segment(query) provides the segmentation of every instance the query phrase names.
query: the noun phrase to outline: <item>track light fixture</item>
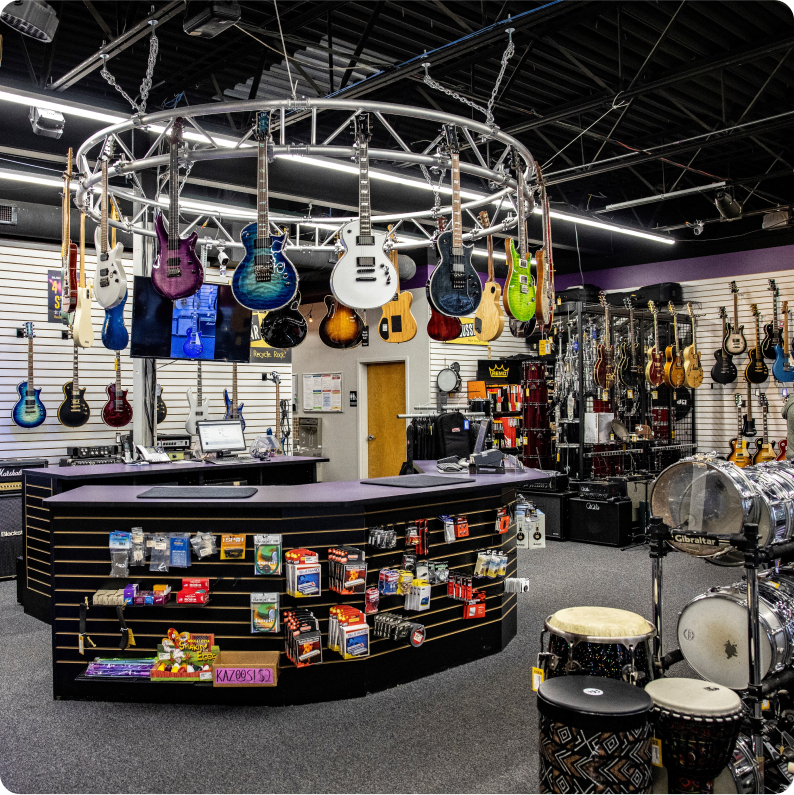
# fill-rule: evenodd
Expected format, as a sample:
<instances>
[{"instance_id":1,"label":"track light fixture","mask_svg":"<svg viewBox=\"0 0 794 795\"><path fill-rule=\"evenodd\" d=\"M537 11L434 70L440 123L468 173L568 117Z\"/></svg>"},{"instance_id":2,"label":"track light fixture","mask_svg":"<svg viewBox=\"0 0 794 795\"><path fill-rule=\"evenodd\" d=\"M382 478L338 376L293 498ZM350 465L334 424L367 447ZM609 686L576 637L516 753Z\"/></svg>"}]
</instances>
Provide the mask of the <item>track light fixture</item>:
<instances>
[{"instance_id":1,"label":"track light fixture","mask_svg":"<svg viewBox=\"0 0 794 795\"><path fill-rule=\"evenodd\" d=\"M722 218L726 220L733 220L742 216L742 208L731 195L724 190L718 190L715 196L715 205Z\"/></svg>"},{"instance_id":2,"label":"track light fixture","mask_svg":"<svg viewBox=\"0 0 794 795\"><path fill-rule=\"evenodd\" d=\"M8 2L0 1L0 19L20 33L45 43L51 42L58 26L58 20L54 10L45 0L12 0Z\"/></svg>"}]
</instances>

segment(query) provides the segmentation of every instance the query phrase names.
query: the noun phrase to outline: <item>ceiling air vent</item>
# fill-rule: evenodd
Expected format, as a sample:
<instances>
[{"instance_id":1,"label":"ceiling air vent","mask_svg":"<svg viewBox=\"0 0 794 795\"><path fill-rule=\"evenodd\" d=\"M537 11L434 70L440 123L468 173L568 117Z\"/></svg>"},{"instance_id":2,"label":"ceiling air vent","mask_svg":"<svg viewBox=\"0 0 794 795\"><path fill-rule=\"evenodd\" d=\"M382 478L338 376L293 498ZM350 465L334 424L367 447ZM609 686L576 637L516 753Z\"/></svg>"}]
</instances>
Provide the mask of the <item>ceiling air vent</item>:
<instances>
[{"instance_id":1,"label":"ceiling air vent","mask_svg":"<svg viewBox=\"0 0 794 795\"><path fill-rule=\"evenodd\" d=\"M17 225L17 208L11 204L4 203L0 203L0 224Z\"/></svg>"},{"instance_id":2,"label":"ceiling air vent","mask_svg":"<svg viewBox=\"0 0 794 795\"><path fill-rule=\"evenodd\" d=\"M782 228L788 226L790 219L790 213L788 209L783 209L785 210L764 214L762 224L762 229L766 230L771 229Z\"/></svg>"}]
</instances>

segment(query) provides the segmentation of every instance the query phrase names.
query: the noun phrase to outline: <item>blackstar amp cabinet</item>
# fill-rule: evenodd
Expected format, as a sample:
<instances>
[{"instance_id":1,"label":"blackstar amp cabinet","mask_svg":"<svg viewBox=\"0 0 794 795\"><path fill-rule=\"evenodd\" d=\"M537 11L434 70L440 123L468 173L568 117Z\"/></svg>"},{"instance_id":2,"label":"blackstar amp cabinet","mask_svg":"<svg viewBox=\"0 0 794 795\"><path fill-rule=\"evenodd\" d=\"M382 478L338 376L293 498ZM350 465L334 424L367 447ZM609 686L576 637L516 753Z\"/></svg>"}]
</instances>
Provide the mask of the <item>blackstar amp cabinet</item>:
<instances>
[{"instance_id":1,"label":"blackstar amp cabinet","mask_svg":"<svg viewBox=\"0 0 794 795\"><path fill-rule=\"evenodd\" d=\"M567 540L568 524L568 501L576 493L571 491L553 492L537 489L522 488L518 491L528 500L534 503L545 515L545 528L546 538L561 541Z\"/></svg>"},{"instance_id":2,"label":"blackstar amp cabinet","mask_svg":"<svg viewBox=\"0 0 794 795\"><path fill-rule=\"evenodd\" d=\"M632 529L632 503L631 499L598 500L581 496L571 497L568 504L569 540L620 547L628 545L631 541Z\"/></svg>"},{"instance_id":3,"label":"blackstar amp cabinet","mask_svg":"<svg viewBox=\"0 0 794 795\"><path fill-rule=\"evenodd\" d=\"M0 580L15 578L17 571L17 559L23 552L22 468L36 468L47 467L47 460L10 459L0 461Z\"/></svg>"}]
</instances>

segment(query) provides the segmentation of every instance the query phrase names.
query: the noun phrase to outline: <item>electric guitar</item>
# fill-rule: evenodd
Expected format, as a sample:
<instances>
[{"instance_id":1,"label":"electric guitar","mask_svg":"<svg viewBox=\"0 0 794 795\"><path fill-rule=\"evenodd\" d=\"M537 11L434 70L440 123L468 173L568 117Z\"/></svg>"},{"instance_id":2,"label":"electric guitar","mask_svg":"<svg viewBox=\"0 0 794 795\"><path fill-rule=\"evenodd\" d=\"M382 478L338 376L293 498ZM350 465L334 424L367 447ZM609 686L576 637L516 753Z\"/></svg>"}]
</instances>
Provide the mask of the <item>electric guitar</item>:
<instances>
[{"instance_id":1,"label":"electric guitar","mask_svg":"<svg viewBox=\"0 0 794 795\"><path fill-rule=\"evenodd\" d=\"M194 299L192 317L192 325L187 329L185 342L183 344L183 352L187 358L199 358L203 352L204 348L201 335L196 304Z\"/></svg>"},{"instance_id":2,"label":"electric guitar","mask_svg":"<svg viewBox=\"0 0 794 795\"><path fill-rule=\"evenodd\" d=\"M28 379L18 384L17 389L19 398L12 411L12 420L18 426L24 428L35 428L42 424L46 418L46 410L40 398L41 389L36 389L34 385L33 360L33 338L35 337L34 324L30 321L25 323L23 332L28 341Z\"/></svg>"},{"instance_id":3,"label":"electric guitar","mask_svg":"<svg viewBox=\"0 0 794 795\"><path fill-rule=\"evenodd\" d=\"M711 371L711 376L714 381L721 384L726 384L731 383L737 379L737 369L732 360L732 356L722 347L714 352L715 363ZM722 335L721 339L726 339L727 335L727 312L725 307L720 307L720 315L722 322Z\"/></svg>"},{"instance_id":4,"label":"electric guitar","mask_svg":"<svg viewBox=\"0 0 794 795\"><path fill-rule=\"evenodd\" d=\"M526 211L524 197L524 176L518 155L514 153L514 165L517 185L518 241L518 252L512 239L508 239L505 244L508 273L503 292L503 305L508 316L520 321L527 321L534 319L537 307L535 285L531 270L530 258L527 250L526 233Z\"/></svg>"},{"instance_id":5,"label":"electric guitar","mask_svg":"<svg viewBox=\"0 0 794 795\"><path fill-rule=\"evenodd\" d=\"M545 185L542 177L540 165L535 163L538 183L540 190L540 200L542 211L543 241L543 248L536 252L537 283L535 316L539 327L543 330L550 325L553 319L555 295L554 286L554 267L553 267L549 203Z\"/></svg>"},{"instance_id":6,"label":"electric guitar","mask_svg":"<svg viewBox=\"0 0 794 795\"><path fill-rule=\"evenodd\" d=\"M109 152L105 152L102 158L102 194L100 223L95 231L95 245L97 252L97 264L94 282L94 293L97 301L102 308L107 309L113 308L123 300L127 292L127 284L125 271L122 260L123 244L119 241L110 251L108 243L109 198L108 189L108 164Z\"/></svg>"},{"instance_id":7,"label":"electric guitar","mask_svg":"<svg viewBox=\"0 0 794 795\"><path fill-rule=\"evenodd\" d=\"M91 285L86 283L85 276L85 213L81 212L80 221L80 249L79 256L80 268L79 285L77 289L77 305L74 315L73 333L76 343L81 347L87 348L92 346L94 342L94 334L91 313L92 290Z\"/></svg>"},{"instance_id":8,"label":"electric guitar","mask_svg":"<svg viewBox=\"0 0 794 795\"><path fill-rule=\"evenodd\" d=\"M787 440L788 439L784 439L779 441L779 452L776 458L777 461L782 461L786 460Z\"/></svg>"},{"instance_id":9,"label":"electric guitar","mask_svg":"<svg viewBox=\"0 0 794 795\"><path fill-rule=\"evenodd\" d=\"M228 390L224 389L224 399L226 406L225 420L239 420L244 431L245 429L245 421L242 414L244 403L237 404L238 397L237 386L237 363L233 361L232 386L232 397L229 396Z\"/></svg>"},{"instance_id":10,"label":"electric guitar","mask_svg":"<svg viewBox=\"0 0 794 795\"><path fill-rule=\"evenodd\" d=\"M723 347L726 353L732 356L740 355L747 350L747 342L743 332L744 326L738 326L738 297L739 289L734 280L730 285L733 296L734 312L734 324L727 323L727 332L723 342Z\"/></svg>"},{"instance_id":11,"label":"electric guitar","mask_svg":"<svg viewBox=\"0 0 794 795\"><path fill-rule=\"evenodd\" d=\"M67 158L67 170L63 173L64 185L62 199L62 249L61 256L62 260L61 277L61 319L67 325L71 325L73 321L73 314L76 310L77 304L77 258L78 252L77 245L70 241L70 228L71 186L73 153L70 147Z\"/></svg>"},{"instance_id":12,"label":"electric guitar","mask_svg":"<svg viewBox=\"0 0 794 795\"><path fill-rule=\"evenodd\" d=\"M202 362L199 358L197 362L197 386L195 392L192 387L187 390L187 396L189 407L189 414L185 424L186 433L194 436L197 432L196 422L203 421L209 419L209 398L203 400L202 391Z\"/></svg>"},{"instance_id":13,"label":"electric guitar","mask_svg":"<svg viewBox=\"0 0 794 795\"><path fill-rule=\"evenodd\" d=\"M772 293L773 299L773 309L772 322L764 325L764 338L761 344L761 350L764 357L765 358L774 360L776 358L775 347L783 344L782 343L781 331L778 324L778 304L779 290L776 285L775 279L769 279L769 289Z\"/></svg>"},{"instance_id":14,"label":"electric guitar","mask_svg":"<svg viewBox=\"0 0 794 795\"><path fill-rule=\"evenodd\" d=\"M475 314L474 323L474 333L476 338L485 342L489 342L499 338L504 330L505 321L501 306L501 286L495 280L493 258L493 236L487 235L488 261L488 278L483 289L483 298ZM483 229L489 228L490 222L487 211L481 211L478 216Z\"/></svg>"},{"instance_id":15,"label":"electric guitar","mask_svg":"<svg viewBox=\"0 0 794 795\"><path fill-rule=\"evenodd\" d=\"M121 383L120 350L115 352L115 367L116 373L115 382L108 385L107 390L108 400L102 410L102 420L109 426L115 428L124 427L131 422L133 415L133 410L127 398L128 390L122 390Z\"/></svg>"},{"instance_id":16,"label":"electric guitar","mask_svg":"<svg viewBox=\"0 0 794 795\"><path fill-rule=\"evenodd\" d=\"M755 421L752 415L752 389L751 384L747 381L747 394L746 413L744 414L741 434L743 437L752 438L757 435L756 430Z\"/></svg>"},{"instance_id":17,"label":"electric guitar","mask_svg":"<svg viewBox=\"0 0 794 795\"><path fill-rule=\"evenodd\" d=\"M645 375L646 379L652 386L657 387L663 384L663 375L664 371L663 362L663 358L659 346L658 323L658 310L653 301L649 301L649 308L653 315L654 321L654 345L650 347L647 352L647 363L645 369Z\"/></svg>"},{"instance_id":18,"label":"electric guitar","mask_svg":"<svg viewBox=\"0 0 794 795\"><path fill-rule=\"evenodd\" d=\"M160 424L166 419L168 411L167 410L167 406L162 397L163 389L158 383L156 386L156 424Z\"/></svg>"},{"instance_id":19,"label":"electric guitar","mask_svg":"<svg viewBox=\"0 0 794 795\"><path fill-rule=\"evenodd\" d=\"M86 388L79 387L79 376L78 358L79 346L74 342L73 347L73 379L62 386L64 398L58 409L57 415L60 423L66 427L73 428L81 427L87 423L90 417L90 408L85 399ZM74 339L71 328L69 334L70 339Z\"/></svg>"},{"instance_id":20,"label":"electric guitar","mask_svg":"<svg viewBox=\"0 0 794 795\"><path fill-rule=\"evenodd\" d=\"M460 317L474 314L479 307L482 297L482 287L479 276L471 263L473 244L464 246L463 239L460 188L460 163L459 146L455 124L444 124L443 129L446 146L451 162L452 212L452 229L439 234L436 240L440 261L430 276L429 289L433 305L441 314L451 317Z\"/></svg>"},{"instance_id":21,"label":"electric guitar","mask_svg":"<svg viewBox=\"0 0 794 795\"><path fill-rule=\"evenodd\" d=\"M625 351L618 370L618 379L622 385L628 388L635 388L639 386L640 380L636 362L635 347L634 316L634 307L630 298L624 298L624 306L629 310L629 321L628 338L624 350Z\"/></svg>"},{"instance_id":22,"label":"electric guitar","mask_svg":"<svg viewBox=\"0 0 794 795\"><path fill-rule=\"evenodd\" d=\"M254 136L257 142L257 221L246 226L241 232L241 241L245 247L246 253L235 269L232 281L232 291L237 301L243 306L255 311L275 310L285 306L293 300L298 289L299 277L296 269L284 254L289 232L285 230L280 236L270 235L268 179L268 148L270 140L270 112L257 112Z\"/></svg>"},{"instance_id":23,"label":"electric guitar","mask_svg":"<svg viewBox=\"0 0 794 795\"><path fill-rule=\"evenodd\" d=\"M679 388L684 384L685 376L684 362L678 340L677 325L677 319L674 306L671 300L668 304L669 311L673 318L674 336L674 344L666 347L665 354L666 361L663 374L664 382L668 387Z\"/></svg>"},{"instance_id":24,"label":"electric guitar","mask_svg":"<svg viewBox=\"0 0 794 795\"><path fill-rule=\"evenodd\" d=\"M764 382L768 378L769 372L767 365L763 360L760 342L760 330L759 311L756 304L751 304L751 310L755 320L756 343L755 347L749 350L749 360L745 370L745 376L747 381L754 384L759 384Z\"/></svg>"},{"instance_id":25,"label":"electric guitar","mask_svg":"<svg viewBox=\"0 0 794 795\"><path fill-rule=\"evenodd\" d=\"M368 113L362 113L352 118L352 130L358 146L359 178L359 218L345 224L340 233L340 242L345 251L335 264L330 279L332 293L341 305L361 309L378 308L390 301L394 294L397 282L397 271L383 249L388 235L372 230L368 148L371 137L370 117Z\"/></svg>"},{"instance_id":26,"label":"electric guitar","mask_svg":"<svg viewBox=\"0 0 794 795\"><path fill-rule=\"evenodd\" d=\"M292 302L286 307L268 312L260 323L260 333L262 338L270 347L279 348L292 348L301 344L307 336L308 330L308 325L303 315L299 310L301 298L300 292L298 292Z\"/></svg>"},{"instance_id":27,"label":"electric guitar","mask_svg":"<svg viewBox=\"0 0 794 795\"><path fill-rule=\"evenodd\" d=\"M426 296L430 312L430 318L427 325L427 334L431 339L442 342L447 342L455 339L459 337L462 331L462 324L459 318L446 316L440 313L434 305L430 290L430 279L428 278L426 285ZM445 223L444 218L438 218L438 234L444 233Z\"/></svg>"},{"instance_id":28,"label":"electric guitar","mask_svg":"<svg viewBox=\"0 0 794 795\"><path fill-rule=\"evenodd\" d=\"M743 468L751 464L752 460L747 448L747 441L742 438L742 397L737 393L734 398L737 411L737 436L730 440L731 451L727 459L737 465L738 467Z\"/></svg>"},{"instance_id":29,"label":"electric guitar","mask_svg":"<svg viewBox=\"0 0 794 795\"><path fill-rule=\"evenodd\" d=\"M411 312L413 298L409 291L400 292L398 260L398 249L392 249L391 254L392 264L397 274L396 291L391 301L383 305L381 318L378 327L379 336L386 342L395 343L407 342L414 338L417 332L417 324ZM393 234L392 239L397 242Z\"/></svg>"},{"instance_id":30,"label":"electric guitar","mask_svg":"<svg viewBox=\"0 0 794 795\"><path fill-rule=\"evenodd\" d=\"M788 383L794 381L794 370L791 365L790 361L789 346L789 321L788 302L784 300L783 305L784 331L783 329L782 343L775 346L776 357L772 369L773 375L779 382Z\"/></svg>"},{"instance_id":31,"label":"electric guitar","mask_svg":"<svg viewBox=\"0 0 794 795\"><path fill-rule=\"evenodd\" d=\"M319 335L322 342L329 347L342 350L358 347L363 340L364 323L360 315L354 310L340 302L332 296L326 296L325 301L327 309L326 314L319 326Z\"/></svg>"},{"instance_id":32,"label":"electric guitar","mask_svg":"<svg viewBox=\"0 0 794 795\"><path fill-rule=\"evenodd\" d=\"M179 231L179 150L182 139L182 129L183 121L181 117L174 120L169 140L170 146L169 191L169 215L167 229L164 214L159 210L155 219L155 230L158 240L158 253L152 268L152 285L164 297L171 300L188 297L197 293L204 281L204 268L195 253L195 245L199 235L195 230L186 238L181 238Z\"/></svg>"},{"instance_id":33,"label":"electric guitar","mask_svg":"<svg viewBox=\"0 0 794 795\"><path fill-rule=\"evenodd\" d=\"M696 339L696 321L691 303L687 303L687 311L690 316L692 327L692 333L693 339L692 344L684 349L684 369L686 386L695 389L702 385L704 376L701 361L701 353L697 350Z\"/></svg>"},{"instance_id":34,"label":"electric guitar","mask_svg":"<svg viewBox=\"0 0 794 795\"><path fill-rule=\"evenodd\" d=\"M611 338L609 310L609 305L607 304L605 294L601 291L599 300L604 310L605 325L604 334L604 344L598 347L598 355L594 370L594 378L596 385L602 389L611 389L614 384L615 377L614 364L614 353L611 342Z\"/></svg>"},{"instance_id":35,"label":"electric guitar","mask_svg":"<svg viewBox=\"0 0 794 795\"><path fill-rule=\"evenodd\" d=\"M776 460L777 456L775 449L775 442L769 440L768 429L768 403L766 395L762 394L758 397L762 407L763 425L763 436L756 441L757 452L753 457L753 464L758 464L763 462Z\"/></svg>"},{"instance_id":36,"label":"electric guitar","mask_svg":"<svg viewBox=\"0 0 794 795\"><path fill-rule=\"evenodd\" d=\"M122 300L115 307L105 310L105 319L103 325L101 338L104 346L110 350L125 350L129 342L129 333L124 324L124 312L129 292L125 290ZM111 240L109 244L111 250L115 245L116 230L114 228L111 233ZM116 218L115 207L111 207L111 218Z\"/></svg>"}]
</instances>

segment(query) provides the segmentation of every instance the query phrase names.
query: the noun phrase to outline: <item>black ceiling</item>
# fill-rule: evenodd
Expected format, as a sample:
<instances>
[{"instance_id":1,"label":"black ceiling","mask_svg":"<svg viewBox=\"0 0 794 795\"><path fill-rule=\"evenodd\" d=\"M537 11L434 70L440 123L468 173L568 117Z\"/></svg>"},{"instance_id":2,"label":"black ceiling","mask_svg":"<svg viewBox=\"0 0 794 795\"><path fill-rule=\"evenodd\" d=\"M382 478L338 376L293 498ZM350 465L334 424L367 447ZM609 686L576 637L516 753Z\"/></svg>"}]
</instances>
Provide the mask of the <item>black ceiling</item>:
<instances>
[{"instance_id":1,"label":"black ceiling","mask_svg":"<svg viewBox=\"0 0 794 795\"><path fill-rule=\"evenodd\" d=\"M284 96L287 88L276 9L300 94L337 96L413 104L481 118L457 100L422 84L421 54L428 51L432 78L480 105L486 104L498 73L506 41L504 29L488 29L512 15L516 50L506 69L495 108L496 123L526 144L543 167L554 209L593 214L610 204L726 180L745 213L743 219L720 223L712 191L593 216L637 227L667 229L680 243L670 248L580 227L579 241L584 269L792 243L790 231L761 231L763 211L794 203L792 133L794 112L794 23L791 10L776 0L744 2L625 2L569 0L553 3L478 0L415 2L363 2L280 0L277 8L270 1L242 3L242 23L211 40L194 39L182 31L183 7L156 29L161 44L147 109L227 100ZM53 44L41 44L0 25L4 39L0 83L43 90L150 13L149 2L50 2L61 21ZM8 158L10 149L62 152L102 125L69 122L60 142L33 136L20 107L14 112L5 104L0 119L0 156ZM145 69L150 44L146 35L106 63L119 84L135 97ZM253 167L200 165L190 175L213 184L190 184L192 196L224 198L217 182L254 185ZM58 95L65 98L130 110L96 68ZM577 270L576 240L571 225L555 223L558 271ZM402 119L397 131L409 142L432 141L439 129L431 122ZM314 207L355 205L354 185L339 192L325 179ZM318 116L318 138L329 135L344 116L326 111ZM250 120L240 112L215 118L218 123L242 129ZM288 127L289 141L306 141L306 124ZM390 193L374 195L378 211L389 210ZM396 147L386 131L379 132L374 145ZM313 182L306 179L295 195L310 199ZM700 237L684 225L706 221ZM280 201L284 209L306 209L302 202Z\"/></svg>"}]
</instances>

